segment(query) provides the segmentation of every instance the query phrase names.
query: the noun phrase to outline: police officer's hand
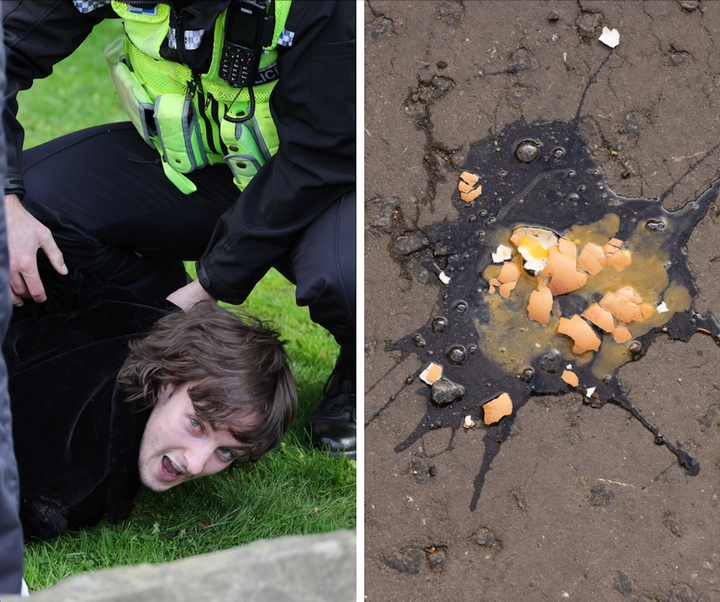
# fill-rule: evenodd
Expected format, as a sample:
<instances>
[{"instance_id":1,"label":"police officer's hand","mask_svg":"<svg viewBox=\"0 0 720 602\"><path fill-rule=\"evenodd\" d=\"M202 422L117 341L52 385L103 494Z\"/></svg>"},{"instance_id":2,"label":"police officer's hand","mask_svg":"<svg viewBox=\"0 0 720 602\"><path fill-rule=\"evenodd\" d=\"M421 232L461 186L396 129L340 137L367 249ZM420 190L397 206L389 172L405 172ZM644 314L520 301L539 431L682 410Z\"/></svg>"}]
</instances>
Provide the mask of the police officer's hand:
<instances>
[{"instance_id":1,"label":"police officer's hand","mask_svg":"<svg viewBox=\"0 0 720 602\"><path fill-rule=\"evenodd\" d=\"M54 240L50 231L24 208L16 195L11 194L4 197L10 267L10 282L12 303L17 306L23 305L23 299L33 299L37 302L44 302L47 298L38 272L37 261L37 251L42 248L56 271L63 275L68 273L62 254Z\"/></svg>"}]
</instances>

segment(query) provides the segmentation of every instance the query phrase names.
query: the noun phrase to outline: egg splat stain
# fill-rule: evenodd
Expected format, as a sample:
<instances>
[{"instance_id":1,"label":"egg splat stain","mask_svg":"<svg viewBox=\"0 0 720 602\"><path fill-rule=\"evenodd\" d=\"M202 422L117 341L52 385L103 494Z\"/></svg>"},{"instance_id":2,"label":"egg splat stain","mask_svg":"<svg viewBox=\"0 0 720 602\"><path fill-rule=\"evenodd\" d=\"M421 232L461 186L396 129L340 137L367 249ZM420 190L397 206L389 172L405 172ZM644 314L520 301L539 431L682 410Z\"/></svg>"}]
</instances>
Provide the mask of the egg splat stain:
<instances>
[{"instance_id":1,"label":"egg splat stain","mask_svg":"<svg viewBox=\"0 0 720 602\"><path fill-rule=\"evenodd\" d=\"M396 348L419 355L424 365L408 383L434 362L442 368L442 377L423 388L428 397L427 412L411 435L394 450L406 450L431 429L452 427L453 437L469 416L487 430L484 454L469 509L474 510L492 462L507 439L518 410L533 396L579 391L593 408L612 401L627 410L676 456L689 475L697 475L700 466L687 450L667 439L631 402L616 374L625 362L640 360L658 332L686 342L697 330L708 334L720 345L720 325L710 313L702 317L692 309L697 292L683 249L696 223L704 216L709 203L715 199L720 181L714 181L704 193L674 213L662 208L663 196L656 200L620 198L609 189L602 169L576 128L576 122L529 125L518 122L507 126L500 134L471 145L453 200L459 214L457 221L432 225L426 233L433 256L424 265L439 276L439 310L426 326L396 343ZM506 393L512 402L510 412L486 428L482 421L497 420L498 413L482 406Z\"/></svg>"}]
</instances>

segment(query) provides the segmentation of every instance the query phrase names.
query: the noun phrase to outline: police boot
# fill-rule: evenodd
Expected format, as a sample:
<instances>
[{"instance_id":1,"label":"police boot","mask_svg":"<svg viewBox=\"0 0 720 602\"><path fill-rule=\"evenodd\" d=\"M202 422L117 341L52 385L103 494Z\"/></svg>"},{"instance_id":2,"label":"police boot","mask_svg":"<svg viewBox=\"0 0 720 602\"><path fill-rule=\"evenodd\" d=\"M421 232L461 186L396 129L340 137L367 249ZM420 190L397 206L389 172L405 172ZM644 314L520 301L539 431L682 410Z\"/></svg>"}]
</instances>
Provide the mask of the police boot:
<instances>
[{"instance_id":1,"label":"police boot","mask_svg":"<svg viewBox=\"0 0 720 602\"><path fill-rule=\"evenodd\" d=\"M354 350L344 346L341 351L332 374L323 388L324 399L305 427L309 434L313 445L335 455L343 455L348 458L356 459L356 434L355 355Z\"/></svg>"}]
</instances>

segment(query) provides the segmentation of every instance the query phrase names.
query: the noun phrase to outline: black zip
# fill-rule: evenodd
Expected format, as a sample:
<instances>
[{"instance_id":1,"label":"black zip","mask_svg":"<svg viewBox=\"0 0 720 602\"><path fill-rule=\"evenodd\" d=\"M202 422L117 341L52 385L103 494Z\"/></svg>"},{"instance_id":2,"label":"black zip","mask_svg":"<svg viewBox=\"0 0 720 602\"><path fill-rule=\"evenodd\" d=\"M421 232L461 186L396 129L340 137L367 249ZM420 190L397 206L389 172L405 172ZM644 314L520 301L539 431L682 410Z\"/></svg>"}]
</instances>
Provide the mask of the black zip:
<instances>
[{"instance_id":1,"label":"black zip","mask_svg":"<svg viewBox=\"0 0 720 602\"><path fill-rule=\"evenodd\" d=\"M182 26L182 21L181 17L178 13L175 8L171 6L170 7L177 24L176 33L176 47L177 53L180 64L187 66L184 55L184 30Z\"/></svg>"}]
</instances>

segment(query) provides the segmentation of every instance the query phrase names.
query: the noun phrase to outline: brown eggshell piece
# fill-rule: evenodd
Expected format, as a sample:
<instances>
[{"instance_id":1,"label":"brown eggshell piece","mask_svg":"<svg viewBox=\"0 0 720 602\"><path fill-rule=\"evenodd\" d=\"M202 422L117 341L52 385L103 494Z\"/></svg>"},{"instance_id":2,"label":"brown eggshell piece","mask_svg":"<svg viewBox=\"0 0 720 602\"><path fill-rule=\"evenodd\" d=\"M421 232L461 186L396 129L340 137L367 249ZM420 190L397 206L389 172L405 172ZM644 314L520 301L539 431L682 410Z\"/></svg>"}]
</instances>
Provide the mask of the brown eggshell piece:
<instances>
[{"instance_id":1,"label":"brown eggshell piece","mask_svg":"<svg viewBox=\"0 0 720 602\"><path fill-rule=\"evenodd\" d=\"M549 286L553 295L559 295L568 293L580 289L586 283L589 276L583 272L577 271L577 260L574 254L575 247L574 243L568 242L572 245L572 249L565 245L566 250L571 250L573 254L560 252L560 247L551 247L549 251L549 257L548 262L543 270L542 274L552 277Z\"/></svg>"},{"instance_id":2,"label":"brown eggshell piece","mask_svg":"<svg viewBox=\"0 0 720 602\"><path fill-rule=\"evenodd\" d=\"M502 267L501 271L497 278L498 281L503 284L507 283L516 282L520 275L519 269L515 263L505 262Z\"/></svg>"},{"instance_id":3,"label":"brown eggshell piece","mask_svg":"<svg viewBox=\"0 0 720 602\"><path fill-rule=\"evenodd\" d=\"M575 243L565 238L559 238L558 246L560 253L570 256L577 259L577 248Z\"/></svg>"},{"instance_id":4,"label":"brown eggshell piece","mask_svg":"<svg viewBox=\"0 0 720 602\"><path fill-rule=\"evenodd\" d=\"M511 281L513 282L504 283L500 285L499 290L500 294L505 298L509 298L512 291L516 287L517 281Z\"/></svg>"},{"instance_id":5,"label":"brown eggshell piece","mask_svg":"<svg viewBox=\"0 0 720 602\"><path fill-rule=\"evenodd\" d=\"M479 176L469 172L465 171L460 174L460 178L467 184L471 185L475 185L479 180Z\"/></svg>"},{"instance_id":6,"label":"brown eggshell piece","mask_svg":"<svg viewBox=\"0 0 720 602\"><path fill-rule=\"evenodd\" d=\"M475 174L468 172L462 172L460 175L460 181L458 184L458 188L462 200L466 202L471 202L482 193L482 186L478 185L479 177Z\"/></svg>"},{"instance_id":7,"label":"brown eggshell piece","mask_svg":"<svg viewBox=\"0 0 720 602\"><path fill-rule=\"evenodd\" d=\"M614 340L617 344L621 344L632 338L632 336L630 332L627 328L623 327L619 327L614 331L613 336Z\"/></svg>"},{"instance_id":8,"label":"brown eggshell piece","mask_svg":"<svg viewBox=\"0 0 720 602\"><path fill-rule=\"evenodd\" d=\"M602 308L599 304L595 303L590 306L581 314L600 329L607 333L613 333L615 330L615 324L613 316L610 312Z\"/></svg>"},{"instance_id":9,"label":"brown eggshell piece","mask_svg":"<svg viewBox=\"0 0 720 602\"><path fill-rule=\"evenodd\" d=\"M599 302L600 306L612 313L617 320L623 324L634 322L642 319L643 315L639 303L642 303L642 298L637 296L633 290L629 287L625 287L614 293L606 293Z\"/></svg>"},{"instance_id":10,"label":"brown eggshell piece","mask_svg":"<svg viewBox=\"0 0 720 602\"><path fill-rule=\"evenodd\" d=\"M469 192L461 192L460 195L462 200L469 203L482 194L482 186L479 186L473 190Z\"/></svg>"},{"instance_id":11,"label":"brown eggshell piece","mask_svg":"<svg viewBox=\"0 0 720 602\"><path fill-rule=\"evenodd\" d=\"M553 294L547 286L542 286L537 290L532 291L529 298L527 309L529 318L547 327L553 303Z\"/></svg>"},{"instance_id":12,"label":"brown eggshell piece","mask_svg":"<svg viewBox=\"0 0 720 602\"><path fill-rule=\"evenodd\" d=\"M484 422L486 425L490 425L500 421L502 418L511 414L513 408L510 396L507 393L503 393L499 396L483 405L484 417Z\"/></svg>"},{"instance_id":13,"label":"brown eggshell piece","mask_svg":"<svg viewBox=\"0 0 720 602\"><path fill-rule=\"evenodd\" d=\"M565 370L562 375L561 379L571 386L576 387L578 386L579 382L578 376L573 371Z\"/></svg>"},{"instance_id":14,"label":"brown eggshell piece","mask_svg":"<svg viewBox=\"0 0 720 602\"><path fill-rule=\"evenodd\" d=\"M430 365L426 367L420 375L420 379L427 384L431 385L437 381L442 375L443 369L441 365L435 363L431 363Z\"/></svg>"},{"instance_id":15,"label":"brown eggshell piece","mask_svg":"<svg viewBox=\"0 0 720 602\"><path fill-rule=\"evenodd\" d=\"M607 265L618 272L621 272L632 263L632 257L630 252L624 249L620 249L614 253L607 256Z\"/></svg>"},{"instance_id":16,"label":"brown eggshell piece","mask_svg":"<svg viewBox=\"0 0 720 602\"><path fill-rule=\"evenodd\" d=\"M622 242L618 239L612 238L604 247L604 249L607 260L607 265L616 271L621 272L632 263L632 254L627 250L621 248Z\"/></svg>"},{"instance_id":17,"label":"brown eggshell piece","mask_svg":"<svg viewBox=\"0 0 720 602\"><path fill-rule=\"evenodd\" d=\"M607 262L604 249L601 247L592 243L588 243L583 249L578 258L577 264L580 269L588 273L592 276L596 276L607 264Z\"/></svg>"},{"instance_id":18,"label":"brown eggshell piece","mask_svg":"<svg viewBox=\"0 0 720 602\"><path fill-rule=\"evenodd\" d=\"M571 319L561 318L558 328L558 333L567 335L574 341L575 345L572 352L579 355L589 350L598 351L601 342L600 338L596 335L591 326L579 315L574 315Z\"/></svg>"}]
</instances>

